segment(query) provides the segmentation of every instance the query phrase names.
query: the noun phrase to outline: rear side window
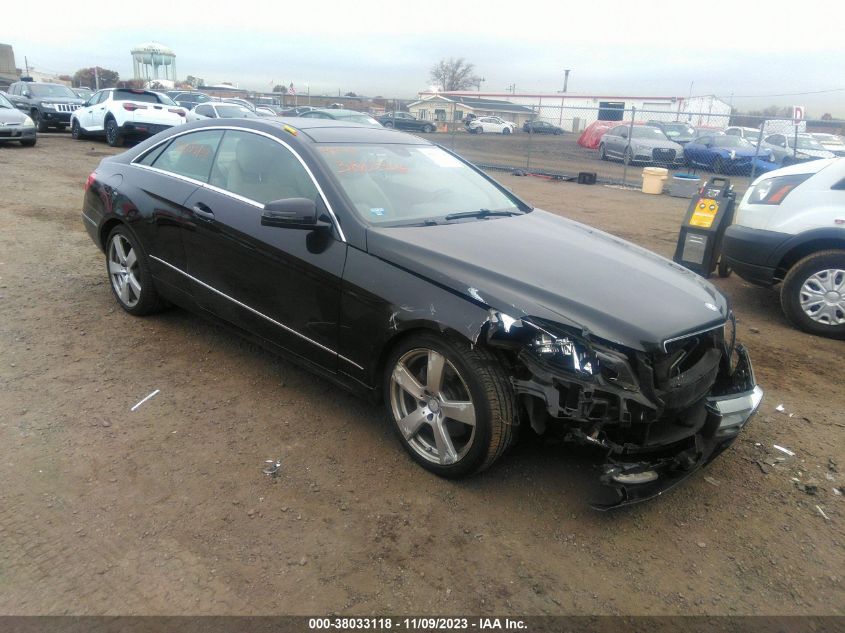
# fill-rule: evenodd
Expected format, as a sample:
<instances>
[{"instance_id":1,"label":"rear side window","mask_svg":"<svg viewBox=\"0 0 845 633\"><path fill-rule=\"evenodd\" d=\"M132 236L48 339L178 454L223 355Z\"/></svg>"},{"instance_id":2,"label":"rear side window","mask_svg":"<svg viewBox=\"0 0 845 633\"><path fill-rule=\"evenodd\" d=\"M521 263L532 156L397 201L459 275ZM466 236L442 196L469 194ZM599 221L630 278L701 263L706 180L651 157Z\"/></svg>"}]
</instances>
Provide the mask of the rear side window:
<instances>
[{"instance_id":1,"label":"rear side window","mask_svg":"<svg viewBox=\"0 0 845 633\"><path fill-rule=\"evenodd\" d=\"M154 160L152 166L158 169L206 183L208 180L215 154L223 132L216 130L212 131L201 131L188 134L178 137L163 151Z\"/></svg>"}]
</instances>

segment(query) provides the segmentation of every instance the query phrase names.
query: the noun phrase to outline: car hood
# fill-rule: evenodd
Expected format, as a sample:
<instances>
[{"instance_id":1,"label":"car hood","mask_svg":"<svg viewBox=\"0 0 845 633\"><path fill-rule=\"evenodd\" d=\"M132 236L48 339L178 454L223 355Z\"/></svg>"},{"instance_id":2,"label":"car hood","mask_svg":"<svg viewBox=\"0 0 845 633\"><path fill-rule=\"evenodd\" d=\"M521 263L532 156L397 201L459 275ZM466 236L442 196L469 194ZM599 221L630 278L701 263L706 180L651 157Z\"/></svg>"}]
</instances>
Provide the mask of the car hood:
<instances>
[{"instance_id":1,"label":"car hood","mask_svg":"<svg viewBox=\"0 0 845 633\"><path fill-rule=\"evenodd\" d=\"M24 122L26 115L18 109L0 108L0 123L6 124L8 123L19 124Z\"/></svg>"},{"instance_id":2,"label":"car hood","mask_svg":"<svg viewBox=\"0 0 845 633\"><path fill-rule=\"evenodd\" d=\"M631 140L631 145L651 148L672 149L679 151L683 148L679 144L669 140L635 138Z\"/></svg>"},{"instance_id":3,"label":"car hood","mask_svg":"<svg viewBox=\"0 0 845 633\"><path fill-rule=\"evenodd\" d=\"M514 318L534 317L589 331L593 336L646 352L660 348L665 340L720 325L728 316L727 300L706 280L678 265L645 249L590 227L537 209L525 215L419 227L368 228L367 240L369 253Z\"/></svg>"},{"instance_id":4,"label":"car hood","mask_svg":"<svg viewBox=\"0 0 845 633\"><path fill-rule=\"evenodd\" d=\"M79 105L83 105L86 101L82 99L78 98L62 97L38 97L37 101L41 102L52 103L62 103Z\"/></svg>"}]
</instances>

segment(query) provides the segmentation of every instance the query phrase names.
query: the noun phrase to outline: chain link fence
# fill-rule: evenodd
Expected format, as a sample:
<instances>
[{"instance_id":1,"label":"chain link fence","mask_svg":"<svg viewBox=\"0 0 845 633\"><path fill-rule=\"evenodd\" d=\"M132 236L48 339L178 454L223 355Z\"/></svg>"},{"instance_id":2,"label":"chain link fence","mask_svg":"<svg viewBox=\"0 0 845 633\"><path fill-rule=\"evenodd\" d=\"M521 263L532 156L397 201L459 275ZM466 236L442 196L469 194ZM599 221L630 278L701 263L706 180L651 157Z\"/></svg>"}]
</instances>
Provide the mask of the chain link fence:
<instances>
[{"instance_id":1,"label":"chain link fence","mask_svg":"<svg viewBox=\"0 0 845 633\"><path fill-rule=\"evenodd\" d=\"M534 173L555 178L576 179L583 173L595 176L599 183L641 187L644 168L664 169L668 181L675 179L704 180L716 175L728 176L740 194L756 176L787 165L815 159L845 156L844 121L800 121L708 112L679 112L630 108L611 111L596 107L530 106L523 112L479 116L469 121L444 121L435 119L439 132L432 140L485 168Z\"/></svg>"}]
</instances>

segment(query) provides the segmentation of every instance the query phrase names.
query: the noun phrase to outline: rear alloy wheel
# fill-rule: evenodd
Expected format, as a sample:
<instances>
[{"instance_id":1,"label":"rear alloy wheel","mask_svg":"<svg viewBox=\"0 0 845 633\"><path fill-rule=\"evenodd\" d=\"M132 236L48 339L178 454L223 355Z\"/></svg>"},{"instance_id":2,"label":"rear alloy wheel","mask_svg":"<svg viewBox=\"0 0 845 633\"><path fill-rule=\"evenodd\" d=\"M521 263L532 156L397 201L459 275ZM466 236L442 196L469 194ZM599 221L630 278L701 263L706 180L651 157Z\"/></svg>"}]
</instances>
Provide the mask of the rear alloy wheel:
<instances>
[{"instance_id":1,"label":"rear alloy wheel","mask_svg":"<svg viewBox=\"0 0 845 633\"><path fill-rule=\"evenodd\" d=\"M483 127L479 125L479 126L475 128L475 133L479 134L483 134Z\"/></svg>"},{"instance_id":2,"label":"rear alloy wheel","mask_svg":"<svg viewBox=\"0 0 845 633\"><path fill-rule=\"evenodd\" d=\"M436 130L435 129L433 125L427 124L422 128L422 132L425 133L432 133Z\"/></svg>"},{"instance_id":3,"label":"rear alloy wheel","mask_svg":"<svg viewBox=\"0 0 845 633\"><path fill-rule=\"evenodd\" d=\"M382 125L386 128L392 128L394 127L394 123L391 121L387 121Z\"/></svg>"},{"instance_id":4,"label":"rear alloy wheel","mask_svg":"<svg viewBox=\"0 0 845 633\"><path fill-rule=\"evenodd\" d=\"M813 334L834 338L845 338L845 250L828 250L818 252L805 257L793 266L786 275L781 290L781 305L787 317L796 327Z\"/></svg>"},{"instance_id":5,"label":"rear alloy wheel","mask_svg":"<svg viewBox=\"0 0 845 633\"><path fill-rule=\"evenodd\" d=\"M126 227L121 225L115 228L110 234L107 242L106 257L107 270L112 290L121 307L131 314L138 316L154 313L164 307L155 289L147 261L135 238Z\"/></svg>"},{"instance_id":6,"label":"rear alloy wheel","mask_svg":"<svg viewBox=\"0 0 845 633\"><path fill-rule=\"evenodd\" d=\"M471 346L457 339L447 339L431 334L421 334L405 341L394 350L388 362L385 377L385 399L392 425L404 447L415 461L431 472L447 478L459 478L482 471L491 465L504 451L513 440L516 420L513 389L500 363L485 349Z\"/></svg>"},{"instance_id":7,"label":"rear alloy wheel","mask_svg":"<svg viewBox=\"0 0 845 633\"><path fill-rule=\"evenodd\" d=\"M110 118L105 121L106 140L108 145L112 147L119 147L123 145L124 139L120 132L115 119Z\"/></svg>"},{"instance_id":8,"label":"rear alloy wheel","mask_svg":"<svg viewBox=\"0 0 845 633\"><path fill-rule=\"evenodd\" d=\"M510 127L506 127L502 130L502 134L505 135L512 133Z\"/></svg>"}]
</instances>

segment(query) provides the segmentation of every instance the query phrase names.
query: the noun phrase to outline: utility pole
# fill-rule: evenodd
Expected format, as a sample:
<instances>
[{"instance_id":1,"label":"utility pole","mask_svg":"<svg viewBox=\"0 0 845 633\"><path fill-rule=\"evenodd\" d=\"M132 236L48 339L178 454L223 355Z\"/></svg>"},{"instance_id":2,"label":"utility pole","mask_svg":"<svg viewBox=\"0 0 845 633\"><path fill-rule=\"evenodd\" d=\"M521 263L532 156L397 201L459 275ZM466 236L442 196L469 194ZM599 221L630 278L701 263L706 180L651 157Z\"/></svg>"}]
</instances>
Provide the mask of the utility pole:
<instances>
[{"instance_id":1,"label":"utility pole","mask_svg":"<svg viewBox=\"0 0 845 633\"><path fill-rule=\"evenodd\" d=\"M99 91L99 83L98 68L95 64L94 70L94 74L96 90Z\"/></svg>"},{"instance_id":2,"label":"utility pole","mask_svg":"<svg viewBox=\"0 0 845 633\"><path fill-rule=\"evenodd\" d=\"M564 72L564 81L562 93L567 93L569 75L571 71L571 69L565 69Z\"/></svg>"},{"instance_id":3,"label":"utility pole","mask_svg":"<svg viewBox=\"0 0 845 633\"><path fill-rule=\"evenodd\" d=\"M25 55L25 62L26 76L29 76L30 74L29 68L28 61L27 57Z\"/></svg>"}]
</instances>

